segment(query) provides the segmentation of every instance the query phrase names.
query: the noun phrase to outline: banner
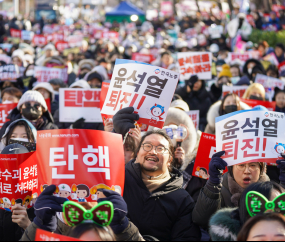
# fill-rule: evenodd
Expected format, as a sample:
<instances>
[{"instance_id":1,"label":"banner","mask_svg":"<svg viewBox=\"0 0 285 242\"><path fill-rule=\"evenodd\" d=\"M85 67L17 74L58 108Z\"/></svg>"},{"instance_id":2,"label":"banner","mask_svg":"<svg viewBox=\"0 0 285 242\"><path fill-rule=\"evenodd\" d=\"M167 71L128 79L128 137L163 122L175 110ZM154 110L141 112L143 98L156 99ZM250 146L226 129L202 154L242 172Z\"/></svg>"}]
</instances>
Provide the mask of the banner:
<instances>
[{"instance_id":1,"label":"banner","mask_svg":"<svg viewBox=\"0 0 285 242\"><path fill-rule=\"evenodd\" d=\"M195 161L192 175L203 179L209 179L209 164L214 154L217 153L216 148L216 136L210 134L202 133L198 149L197 154ZM227 172L227 168L224 172L225 173Z\"/></svg>"},{"instance_id":2,"label":"banner","mask_svg":"<svg viewBox=\"0 0 285 242\"><path fill-rule=\"evenodd\" d=\"M64 41L58 41L55 45L56 49L60 52L63 52L64 50L69 48L69 43Z\"/></svg>"},{"instance_id":3,"label":"banner","mask_svg":"<svg viewBox=\"0 0 285 242\"><path fill-rule=\"evenodd\" d=\"M97 201L97 196L101 189L108 189L123 194L125 173L124 151L123 150L122 136L120 135L102 131L88 130L73 130L52 130L38 131L37 144L37 152L39 183L42 192L47 185L57 185L56 195L67 198L74 201L83 202Z\"/></svg>"},{"instance_id":4,"label":"banner","mask_svg":"<svg viewBox=\"0 0 285 242\"><path fill-rule=\"evenodd\" d=\"M180 79L183 80L188 80L192 75L196 75L202 80L208 80L212 78L211 66L212 62L212 54L208 52L180 52L182 53L178 53L178 60L180 68Z\"/></svg>"},{"instance_id":5,"label":"banner","mask_svg":"<svg viewBox=\"0 0 285 242\"><path fill-rule=\"evenodd\" d=\"M272 101L272 100L274 96L275 91L275 87L277 87L282 90L284 89L284 83L282 80L275 78L260 74L257 74L255 81L255 83L259 83L263 86L264 86L266 93L266 98L270 100L268 101Z\"/></svg>"},{"instance_id":6,"label":"banner","mask_svg":"<svg viewBox=\"0 0 285 242\"><path fill-rule=\"evenodd\" d=\"M67 42L68 42L70 47L72 48L76 47L80 47L82 46L83 36L77 35L72 35L68 36L68 38Z\"/></svg>"},{"instance_id":7,"label":"banner","mask_svg":"<svg viewBox=\"0 0 285 242\"><path fill-rule=\"evenodd\" d=\"M7 64L11 63L11 57L8 56L4 54L0 54L0 61L3 61Z\"/></svg>"},{"instance_id":8,"label":"banner","mask_svg":"<svg viewBox=\"0 0 285 242\"><path fill-rule=\"evenodd\" d=\"M173 14L173 5L171 1L164 1L162 2L161 3L161 10L160 12L165 16L172 16Z\"/></svg>"},{"instance_id":9,"label":"banner","mask_svg":"<svg viewBox=\"0 0 285 242\"><path fill-rule=\"evenodd\" d=\"M139 122L148 125L160 128L163 127L167 113L179 79L179 74L159 67L153 66L138 62L126 60L121 60L117 59L107 97L101 112L104 118L111 118L121 109L125 107L134 107L136 112L139 114L140 118Z\"/></svg>"},{"instance_id":10,"label":"banner","mask_svg":"<svg viewBox=\"0 0 285 242\"><path fill-rule=\"evenodd\" d=\"M253 58L254 59L259 59L260 57L260 53L257 51L249 51L251 52L246 52L242 54L240 53L234 53L232 52L228 53L228 57L226 61L227 63L231 63L235 61L235 60L239 60L243 62L244 63L248 60Z\"/></svg>"},{"instance_id":11,"label":"banner","mask_svg":"<svg viewBox=\"0 0 285 242\"><path fill-rule=\"evenodd\" d=\"M242 98L244 94L248 88L248 86L227 86L223 85L223 96L224 98L227 94L232 93L234 93L235 94L241 98Z\"/></svg>"},{"instance_id":12,"label":"banner","mask_svg":"<svg viewBox=\"0 0 285 242\"><path fill-rule=\"evenodd\" d=\"M47 67L35 66L34 71L35 71L34 76L35 77L36 77L38 82L47 82L52 79L57 78L61 79L65 82L69 81L68 80L68 77L67 68L62 69L58 68L51 68Z\"/></svg>"},{"instance_id":13,"label":"banner","mask_svg":"<svg viewBox=\"0 0 285 242\"><path fill-rule=\"evenodd\" d=\"M10 211L11 207L18 203L27 208L30 208L35 202L38 196L37 192L38 188L38 178L37 161L35 153L25 153L27 154L9 155L0 155L0 207L6 209L4 210Z\"/></svg>"},{"instance_id":14,"label":"banner","mask_svg":"<svg viewBox=\"0 0 285 242\"><path fill-rule=\"evenodd\" d=\"M43 35L34 35L33 40L33 44L36 46L43 46L47 45L48 41L47 42L47 37Z\"/></svg>"},{"instance_id":15,"label":"banner","mask_svg":"<svg viewBox=\"0 0 285 242\"><path fill-rule=\"evenodd\" d=\"M187 113L192 120L194 124L197 131L198 131L199 127L199 119L200 111L198 110L195 110L191 111L187 112Z\"/></svg>"},{"instance_id":16,"label":"banner","mask_svg":"<svg viewBox=\"0 0 285 242\"><path fill-rule=\"evenodd\" d=\"M224 30L223 26L219 25L212 25L212 26L208 28L209 33L211 37L211 39L217 39L221 38Z\"/></svg>"},{"instance_id":17,"label":"banner","mask_svg":"<svg viewBox=\"0 0 285 242\"><path fill-rule=\"evenodd\" d=\"M54 233L39 229L37 229L35 237L35 241L82 241L77 239L71 237L65 236L58 234Z\"/></svg>"},{"instance_id":18,"label":"banner","mask_svg":"<svg viewBox=\"0 0 285 242\"><path fill-rule=\"evenodd\" d=\"M241 102L243 102L253 108L260 105L266 108L270 111L275 111L276 109L276 102L261 101L255 100L241 99L240 98Z\"/></svg>"},{"instance_id":19,"label":"banner","mask_svg":"<svg viewBox=\"0 0 285 242\"><path fill-rule=\"evenodd\" d=\"M30 31L22 30L21 34L21 38L22 40L31 41L33 40L34 32Z\"/></svg>"},{"instance_id":20,"label":"banner","mask_svg":"<svg viewBox=\"0 0 285 242\"><path fill-rule=\"evenodd\" d=\"M10 29L10 33L11 37L16 38L21 38L21 30L14 29Z\"/></svg>"},{"instance_id":21,"label":"banner","mask_svg":"<svg viewBox=\"0 0 285 242\"><path fill-rule=\"evenodd\" d=\"M245 110L236 112L216 118L216 147L218 151L226 151L226 154L222 158L227 162L229 166L246 162L258 162L275 163L278 158L282 158L280 154L285 153L285 139L284 135L285 131L284 120L284 114L282 113L267 111L261 111L258 109L254 110Z\"/></svg>"},{"instance_id":22,"label":"banner","mask_svg":"<svg viewBox=\"0 0 285 242\"><path fill-rule=\"evenodd\" d=\"M100 101L101 89L89 89L85 90L81 88L60 88L59 93L59 121L65 123L65 122L69 123L72 122L72 123L81 118L84 118L86 123L102 123L102 119L100 111Z\"/></svg>"},{"instance_id":23,"label":"banner","mask_svg":"<svg viewBox=\"0 0 285 242\"><path fill-rule=\"evenodd\" d=\"M20 72L19 67L13 64L8 64L6 65L0 66L0 81L9 81L16 82L16 79L20 77L21 76Z\"/></svg>"},{"instance_id":24,"label":"banner","mask_svg":"<svg viewBox=\"0 0 285 242\"><path fill-rule=\"evenodd\" d=\"M154 61L155 60L154 56L153 56L149 54L149 55L147 54L133 53L132 58L132 60L140 62L150 63Z\"/></svg>"},{"instance_id":25,"label":"banner","mask_svg":"<svg viewBox=\"0 0 285 242\"><path fill-rule=\"evenodd\" d=\"M184 33L185 33L186 37L187 40L193 38L197 37L198 35L197 30L194 28L189 28L187 29L186 29Z\"/></svg>"}]
</instances>

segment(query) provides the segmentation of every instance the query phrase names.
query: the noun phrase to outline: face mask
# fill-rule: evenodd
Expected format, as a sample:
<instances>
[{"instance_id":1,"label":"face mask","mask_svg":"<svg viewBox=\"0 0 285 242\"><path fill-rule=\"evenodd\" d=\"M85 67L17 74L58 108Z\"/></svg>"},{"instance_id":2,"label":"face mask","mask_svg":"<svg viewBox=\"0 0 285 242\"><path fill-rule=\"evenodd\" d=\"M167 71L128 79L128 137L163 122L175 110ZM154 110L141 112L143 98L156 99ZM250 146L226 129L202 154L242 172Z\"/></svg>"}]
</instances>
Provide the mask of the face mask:
<instances>
[{"instance_id":1,"label":"face mask","mask_svg":"<svg viewBox=\"0 0 285 242\"><path fill-rule=\"evenodd\" d=\"M224 114L230 114L228 113L236 112L238 108L237 105L227 105L229 106L225 106Z\"/></svg>"},{"instance_id":2,"label":"face mask","mask_svg":"<svg viewBox=\"0 0 285 242\"><path fill-rule=\"evenodd\" d=\"M31 121L37 120L41 117L42 113L42 112L34 107L27 107L24 109L22 109L22 113L25 118Z\"/></svg>"},{"instance_id":3,"label":"face mask","mask_svg":"<svg viewBox=\"0 0 285 242\"><path fill-rule=\"evenodd\" d=\"M7 100L3 102L1 103L3 104L12 104L14 102Z\"/></svg>"},{"instance_id":4,"label":"face mask","mask_svg":"<svg viewBox=\"0 0 285 242\"><path fill-rule=\"evenodd\" d=\"M253 100L264 101L262 97L259 97L252 95L248 98L251 100Z\"/></svg>"},{"instance_id":5,"label":"face mask","mask_svg":"<svg viewBox=\"0 0 285 242\"><path fill-rule=\"evenodd\" d=\"M29 70L26 72L26 76L34 76L34 70Z\"/></svg>"},{"instance_id":6,"label":"face mask","mask_svg":"<svg viewBox=\"0 0 285 242\"><path fill-rule=\"evenodd\" d=\"M235 85L239 82L240 78L241 77L232 77L231 80L232 84Z\"/></svg>"},{"instance_id":7,"label":"face mask","mask_svg":"<svg viewBox=\"0 0 285 242\"><path fill-rule=\"evenodd\" d=\"M58 91L54 91L55 96L56 95L59 95L59 92Z\"/></svg>"},{"instance_id":8,"label":"face mask","mask_svg":"<svg viewBox=\"0 0 285 242\"><path fill-rule=\"evenodd\" d=\"M248 68L248 72L251 76L252 73L253 68L252 70L252 68Z\"/></svg>"},{"instance_id":9,"label":"face mask","mask_svg":"<svg viewBox=\"0 0 285 242\"><path fill-rule=\"evenodd\" d=\"M26 138L10 138L13 140L25 142L29 142L30 141Z\"/></svg>"}]
</instances>

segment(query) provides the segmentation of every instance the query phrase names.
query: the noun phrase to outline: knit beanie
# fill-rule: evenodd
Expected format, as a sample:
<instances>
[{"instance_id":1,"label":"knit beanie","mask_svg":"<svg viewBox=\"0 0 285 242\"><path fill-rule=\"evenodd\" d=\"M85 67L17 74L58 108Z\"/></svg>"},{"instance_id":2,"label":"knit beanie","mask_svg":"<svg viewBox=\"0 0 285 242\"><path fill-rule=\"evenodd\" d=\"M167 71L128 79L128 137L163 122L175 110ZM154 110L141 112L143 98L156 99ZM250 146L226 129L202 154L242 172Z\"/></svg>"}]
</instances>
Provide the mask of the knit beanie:
<instances>
[{"instance_id":1,"label":"knit beanie","mask_svg":"<svg viewBox=\"0 0 285 242\"><path fill-rule=\"evenodd\" d=\"M53 101L55 97L54 90L50 83L46 82L41 82L37 84L32 90L35 90L36 91L41 88L46 89L50 94L51 92L51 100L52 98L51 102Z\"/></svg>"},{"instance_id":2,"label":"knit beanie","mask_svg":"<svg viewBox=\"0 0 285 242\"><path fill-rule=\"evenodd\" d=\"M90 85L86 82L88 81L82 80L78 80L80 81L77 81L70 85L70 88L78 87L77 86L82 88L85 89L91 89Z\"/></svg>"},{"instance_id":3,"label":"knit beanie","mask_svg":"<svg viewBox=\"0 0 285 242\"><path fill-rule=\"evenodd\" d=\"M225 63L222 67L222 70L219 75L218 78L224 77L228 77L231 78L232 76L230 69L230 66L226 64Z\"/></svg>"},{"instance_id":4,"label":"knit beanie","mask_svg":"<svg viewBox=\"0 0 285 242\"><path fill-rule=\"evenodd\" d=\"M20 110L20 108L24 103L34 101L32 102L36 102L42 105L45 110L48 110L46 102L44 99L44 98L40 92L36 91L29 91L25 92L19 101L18 106L17 104L17 109Z\"/></svg>"},{"instance_id":5,"label":"knit beanie","mask_svg":"<svg viewBox=\"0 0 285 242\"><path fill-rule=\"evenodd\" d=\"M246 74L245 76L241 77L240 81L235 85L237 86L241 86L245 85L249 86L250 84L250 80Z\"/></svg>"}]
</instances>

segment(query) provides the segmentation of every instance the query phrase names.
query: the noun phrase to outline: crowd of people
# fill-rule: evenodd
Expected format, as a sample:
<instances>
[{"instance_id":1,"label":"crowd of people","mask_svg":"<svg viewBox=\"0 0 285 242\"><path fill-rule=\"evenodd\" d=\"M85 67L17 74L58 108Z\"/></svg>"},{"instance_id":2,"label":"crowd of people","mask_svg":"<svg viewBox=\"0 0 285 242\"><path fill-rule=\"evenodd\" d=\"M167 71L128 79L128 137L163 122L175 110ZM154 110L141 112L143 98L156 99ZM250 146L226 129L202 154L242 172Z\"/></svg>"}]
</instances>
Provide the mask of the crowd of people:
<instances>
[{"instance_id":1,"label":"crowd of people","mask_svg":"<svg viewBox=\"0 0 285 242\"><path fill-rule=\"evenodd\" d=\"M0 14L0 66L14 65L17 72L17 79L6 79L0 74L1 104L18 104L9 114L0 131L1 142L0 147L1 154L11 154L11 147L18 147L20 153L29 152L19 144L11 144L11 140L36 143L37 131L56 129L86 129L117 133L126 138L124 144L125 166L125 184L123 197L112 191L104 190L104 195L97 202L111 201L114 206L114 217L110 226L102 227L95 224L85 223L72 227L58 215L62 210L62 206L66 199L53 196L57 186L51 185L45 189L31 208L27 209L19 202L10 209L0 208L0 241L20 240L25 241L34 241L37 228L83 240L96 241L113 241L117 240L136 241L148 240L233 241L276 240L285 241L285 220L283 210L261 211L258 215L251 218L247 206L247 194L252 191L257 192L269 201L273 201L285 192L285 157L274 166L259 162L229 166L222 158L225 152L221 150L213 156L209 166L209 180L192 176L193 169L202 132L215 135L215 119L220 116L238 111L251 109L246 100L269 102L276 102L275 111L285 113L285 90L275 88L274 95L268 96L265 87L255 81L258 74L278 79L285 83L285 72L282 68L285 60L285 47L283 42L271 47L267 42L251 43L248 39L253 29L280 31L285 28L285 10L281 7L276 11L267 14L257 8L243 14L236 5L229 18L226 14L214 15L212 12L183 17L180 21L173 17L158 18L151 21L132 23L113 23L99 22L89 23L79 20L66 28L63 18L55 23L49 23L42 19L39 23L28 19L8 19ZM149 61L152 65L179 72L177 52L206 52L210 52L212 56L212 80L203 80L194 74L187 80L180 80L174 95L162 130L151 127L144 133L136 123L139 116L132 107L121 109L112 119L104 120L104 123L87 123L83 117L72 123L60 123L59 88L101 89L103 82L110 82L116 59L132 59L135 53L154 57ZM26 40L13 36L13 30L32 31L35 35L46 36L52 34L63 34L67 41L69 35L83 35L79 45L68 47L66 52L58 47L57 42L52 39L41 45L35 43L34 39ZM39 66L67 70L67 80L59 78L48 79L44 82L38 80L39 76L35 76L35 68ZM163 131L168 127L176 128L180 126L186 127L187 136L180 145ZM222 94L225 86L247 86L246 90L242 98L234 93ZM198 131L188 114L190 110L199 110L199 120ZM118 32L115 38L95 37L96 33L102 31ZM250 54L246 60L241 59L229 60L230 53ZM223 30L217 36L213 36L211 31L217 26L223 26ZM95 203L85 202L80 204L87 210L94 207Z\"/></svg>"}]
</instances>

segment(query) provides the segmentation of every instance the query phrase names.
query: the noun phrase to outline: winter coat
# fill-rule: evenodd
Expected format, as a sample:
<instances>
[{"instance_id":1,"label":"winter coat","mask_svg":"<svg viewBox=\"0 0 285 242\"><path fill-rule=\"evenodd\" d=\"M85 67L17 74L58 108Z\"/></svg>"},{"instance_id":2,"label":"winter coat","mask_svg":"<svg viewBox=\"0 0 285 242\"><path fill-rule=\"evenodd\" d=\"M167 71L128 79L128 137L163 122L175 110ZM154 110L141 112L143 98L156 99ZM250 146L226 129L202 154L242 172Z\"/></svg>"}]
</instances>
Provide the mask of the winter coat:
<instances>
[{"instance_id":1,"label":"winter coat","mask_svg":"<svg viewBox=\"0 0 285 242\"><path fill-rule=\"evenodd\" d=\"M116 239L116 241L142 241L140 234L137 228L130 222L127 228L120 234L115 235ZM21 241L35 241L36 229L37 231L38 227L36 224L32 223L24 232ZM71 227L70 227L65 224L59 219L57 219L57 228L55 232L56 234L67 235L70 231Z\"/></svg>"},{"instance_id":2,"label":"winter coat","mask_svg":"<svg viewBox=\"0 0 285 242\"><path fill-rule=\"evenodd\" d=\"M215 83L213 84L212 85L210 89L209 94L212 104L213 103L214 103L221 99L222 97L222 88L218 88Z\"/></svg>"},{"instance_id":3,"label":"winter coat","mask_svg":"<svg viewBox=\"0 0 285 242\"><path fill-rule=\"evenodd\" d=\"M243 68L243 73L247 75L250 79L251 81L252 79L252 72L251 75L248 71L247 65L251 62L254 62L258 68L259 69L264 73L265 73L265 70L262 64L259 60L254 59L251 59L247 60Z\"/></svg>"},{"instance_id":4,"label":"winter coat","mask_svg":"<svg viewBox=\"0 0 285 242\"><path fill-rule=\"evenodd\" d=\"M4 21L0 21L0 42L1 44L4 40L4 35L6 34L5 25Z\"/></svg>"},{"instance_id":5,"label":"winter coat","mask_svg":"<svg viewBox=\"0 0 285 242\"><path fill-rule=\"evenodd\" d=\"M176 93L177 94L181 96L183 100L187 103L191 111L192 110L199 110L200 112L200 121L199 128L202 132L204 130L207 124L207 113L212 103L209 94L205 88L205 84L203 81L203 85L201 89L197 92L192 91L189 93L187 93L186 86L177 90Z\"/></svg>"},{"instance_id":6,"label":"winter coat","mask_svg":"<svg viewBox=\"0 0 285 242\"><path fill-rule=\"evenodd\" d=\"M74 123L67 123L59 122L59 109L55 111L54 116L54 121L56 125L57 125L59 129L68 129L72 128L72 124ZM83 129L97 130L101 130L104 131L104 127L103 123L84 123L84 125Z\"/></svg>"},{"instance_id":7,"label":"winter coat","mask_svg":"<svg viewBox=\"0 0 285 242\"><path fill-rule=\"evenodd\" d=\"M7 122L5 122L0 131L0 137L4 137L3 136L5 133L7 127L15 120L23 118L20 112L16 106L8 116L7 118L11 120ZM45 130L58 129L58 128L54 123L53 117L52 116L49 111L46 111L43 115L44 123L36 130Z\"/></svg>"},{"instance_id":8,"label":"winter coat","mask_svg":"<svg viewBox=\"0 0 285 242\"><path fill-rule=\"evenodd\" d=\"M140 164L134 163L134 159L126 165L124 198L128 206L128 217L138 228L142 235L149 235L161 240L179 240L183 241L187 240L194 241L200 240L201 235L199 227L192 222L192 212L195 203L188 193L183 188L182 190L183 179L182 175L175 168L171 174L171 179L152 193L148 190L142 179Z\"/></svg>"},{"instance_id":9,"label":"winter coat","mask_svg":"<svg viewBox=\"0 0 285 242\"><path fill-rule=\"evenodd\" d=\"M220 111L220 107L222 103L222 101L219 101L214 104L213 104L209 110L207 117L208 124L205 130L205 133L211 134L215 134L215 119L220 116L221 116L219 112ZM252 108L248 106L248 105L242 102L240 102L241 108L241 110L248 110Z\"/></svg>"},{"instance_id":10,"label":"winter coat","mask_svg":"<svg viewBox=\"0 0 285 242\"><path fill-rule=\"evenodd\" d=\"M207 229L209 221L212 215L216 213L220 209L228 207L238 207L238 202L242 193L244 189L238 185L230 175L228 172L223 175L223 180L222 185L218 185L221 187L212 186L208 181L205 187L201 191L195 207L193 211L193 222L201 227ZM268 176L264 173L259 177L259 182L264 182L270 180Z\"/></svg>"},{"instance_id":11,"label":"winter coat","mask_svg":"<svg viewBox=\"0 0 285 242\"><path fill-rule=\"evenodd\" d=\"M209 227L209 231L212 241L235 241L237 240L237 236L240 231L242 227L242 225L239 219L238 208L226 208L219 210L210 220Z\"/></svg>"},{"instance_id":12,"label":"winter coat","mask_svg":"<svg viewBox=\"0 0 285 242\"><path fill-rule=\"evenodd\" d=\"M15 223L12 222L12 212L9 212L4 209L0 208L0 241L19 241L21 238L24 232L24 230ZM33 221L34 217L34 208L31 208L27 210L30 221Z\"/></svg>"}]
</instances>

